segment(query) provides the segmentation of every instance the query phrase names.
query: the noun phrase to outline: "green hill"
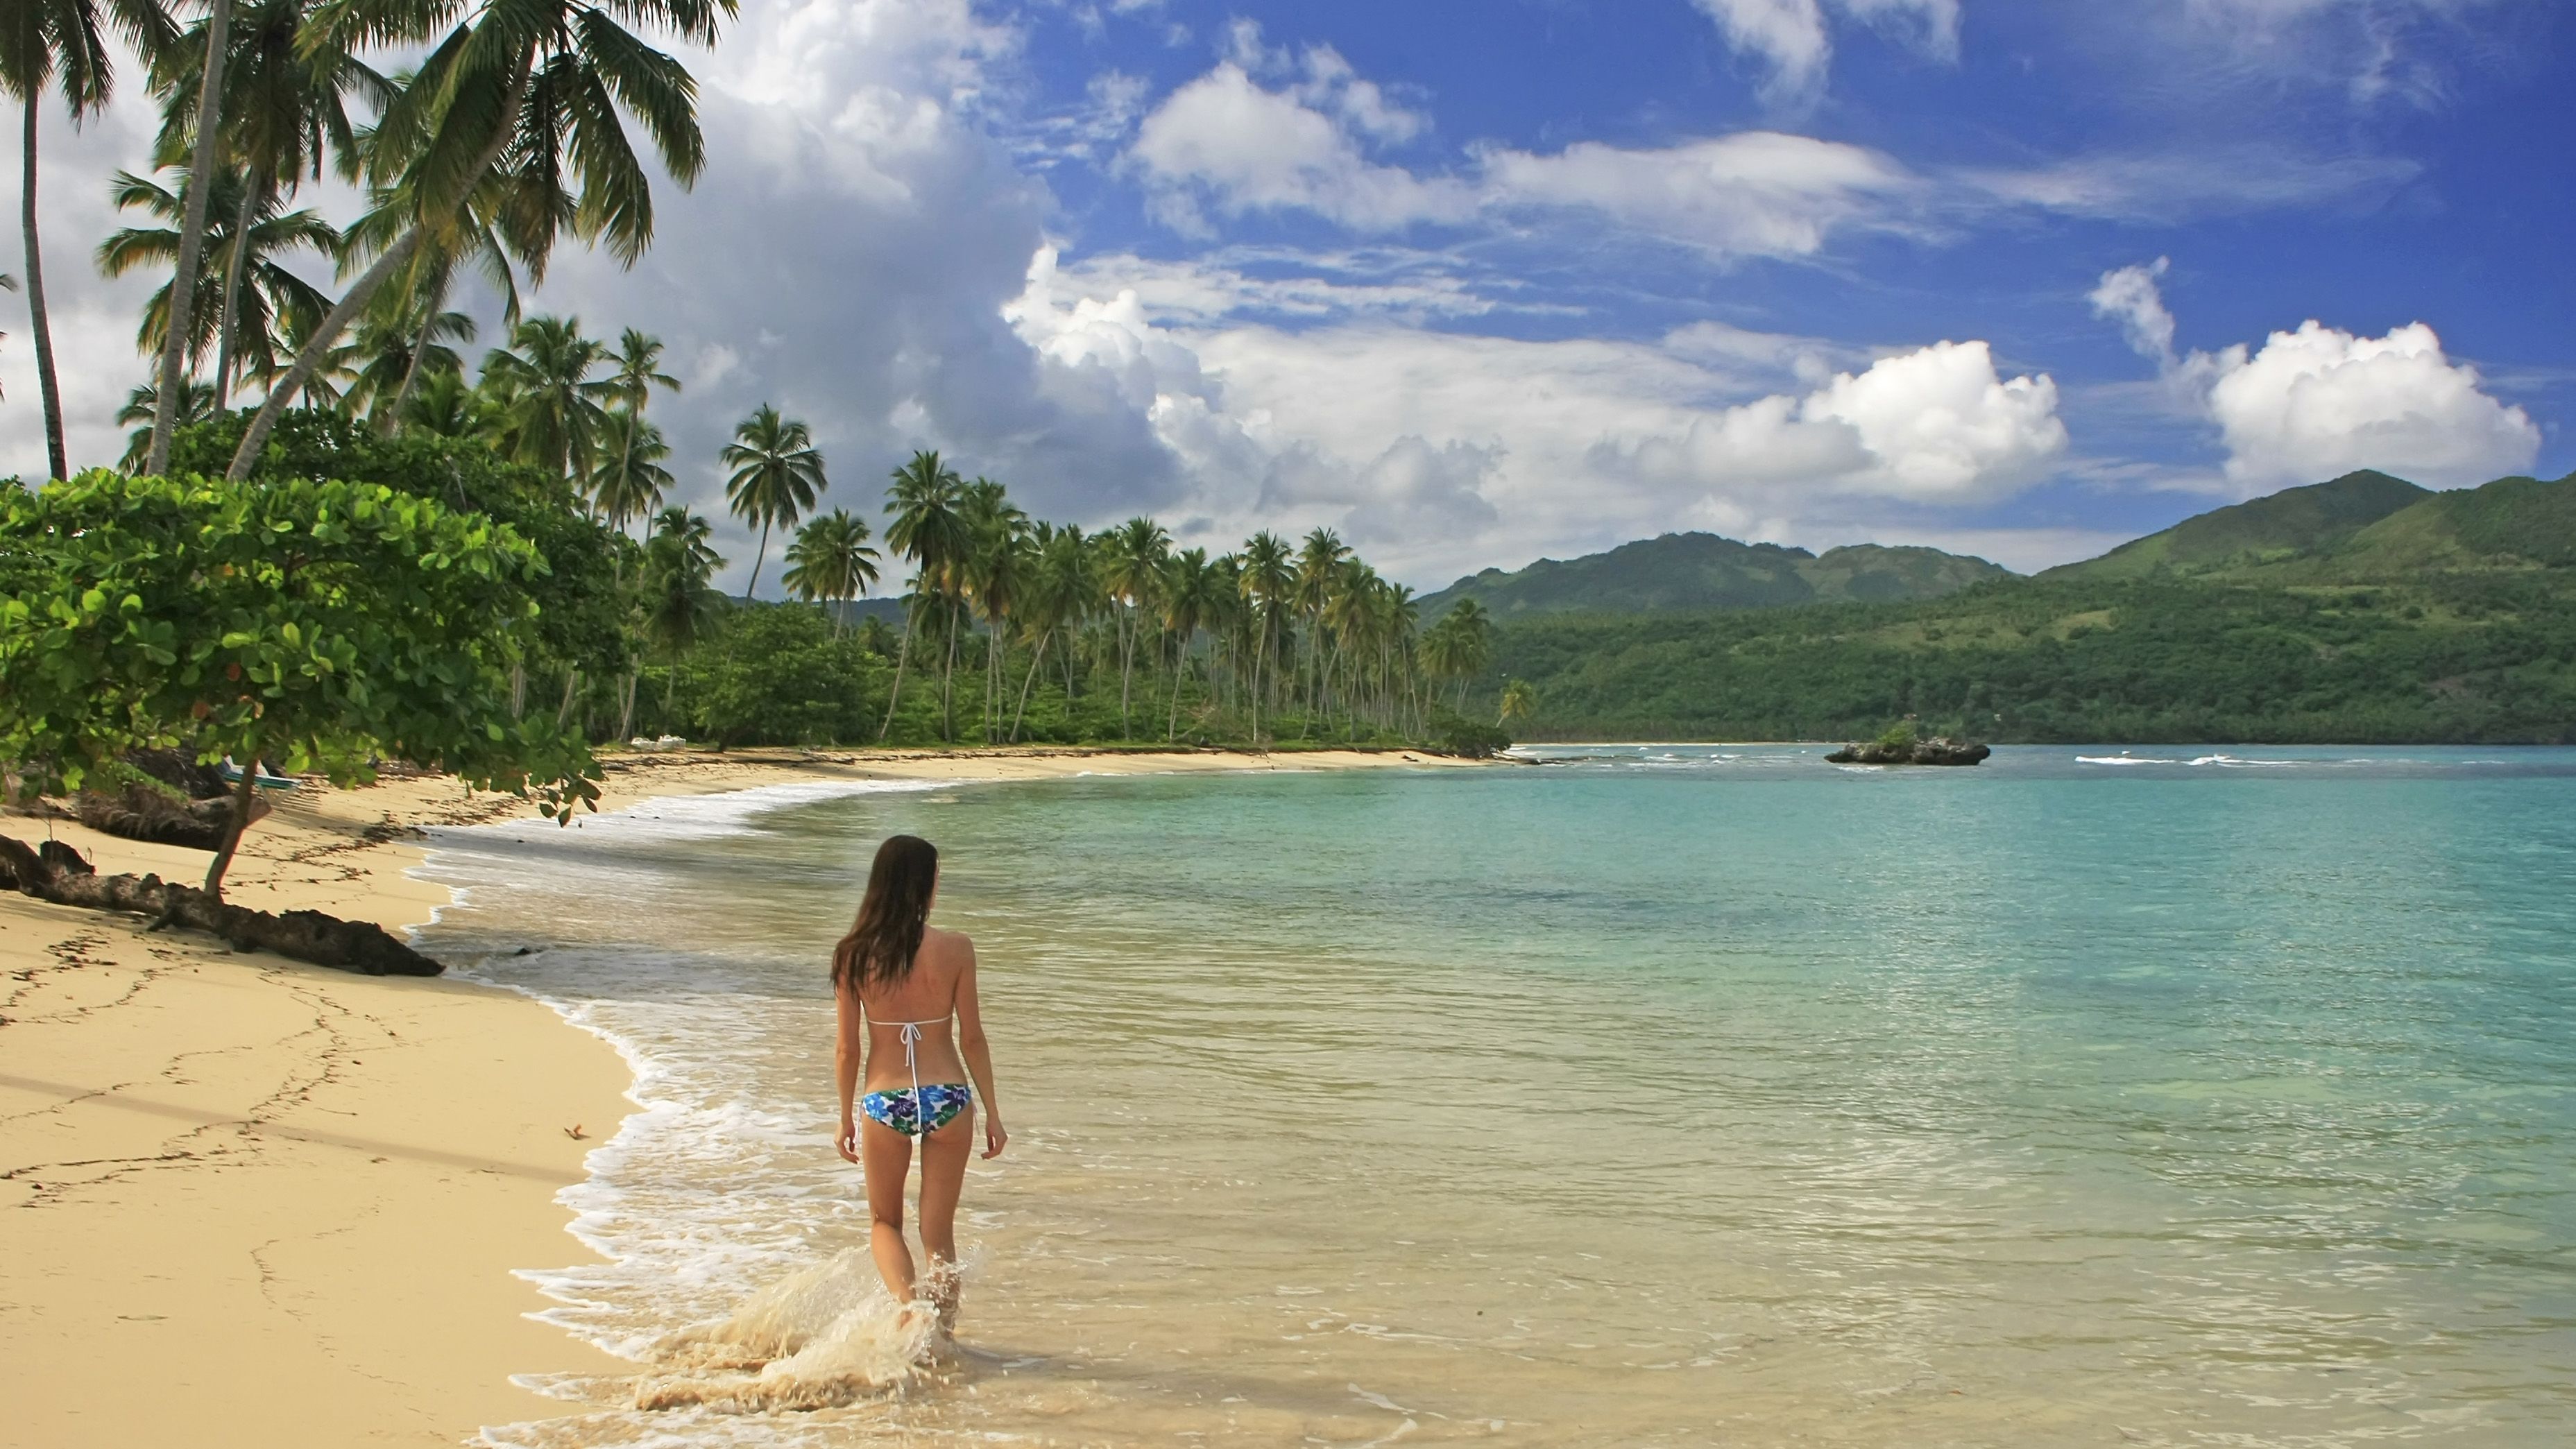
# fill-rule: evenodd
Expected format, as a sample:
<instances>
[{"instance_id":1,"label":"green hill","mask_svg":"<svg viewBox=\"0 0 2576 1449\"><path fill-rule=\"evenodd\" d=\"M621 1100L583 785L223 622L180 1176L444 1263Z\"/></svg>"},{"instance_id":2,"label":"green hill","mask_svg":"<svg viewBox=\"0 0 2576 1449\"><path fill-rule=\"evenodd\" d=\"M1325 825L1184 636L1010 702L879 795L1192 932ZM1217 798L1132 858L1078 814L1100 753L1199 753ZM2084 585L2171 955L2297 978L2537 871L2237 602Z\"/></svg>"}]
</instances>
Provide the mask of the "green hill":
<instances>
[{"instance_id":1,"label":"green hill","mask_svg":"<svg viewBox=\"0 0 2576 1449\"><path fill-rule=\"evenodd\" d=\"M1997 742L2576 743L2576 475L2553 482L2508 477L2475 489L2430 493L2381 474L2358 474L2199 517L2085 564L1983 583L1933 599L1679 613L1529 613L1502 621L1482 691L1489 701L1507 677L1534 685L1539 708L1514 730L1530 739L1811 739L1868 737L1899 717Z\"/></svg>"},{"instance_id":2,"label":"green hill","mask_svg":"<svg viewBox=\"0 0 2576 1449\"><path fill-rule=\"evenodd\" d=\"M2040 577L2060 580L2140 578L2161 570L2176 573L2205 573L2316 555L2340 546L2365 529L2436 495L2407 481L2365 469L2324 483L2288 489L2262 498L2196 515L2170 528L2126 543L2095 559L2043 571Z\"/></svg>"},{"instance_id":3,"label":"green hill","mask_svg":"<svg viewBox=\"0 0 2576 1449\"><path fill-rule=\"evenodd\" d=\"M2014 577L1999 565L1926 547L1845 546L1818 556L1804 549L1744 543L1702 532L1668 534L1567 561L1541 560L1513 573L1490 568L1421 600L1421 617L1429 622L1461 597L1475 597L1498 619L1557 613L1638 613L1763 608L1836 601L1882 602L1935 597L1990 580Z\"/></svg>"}]
</instances>

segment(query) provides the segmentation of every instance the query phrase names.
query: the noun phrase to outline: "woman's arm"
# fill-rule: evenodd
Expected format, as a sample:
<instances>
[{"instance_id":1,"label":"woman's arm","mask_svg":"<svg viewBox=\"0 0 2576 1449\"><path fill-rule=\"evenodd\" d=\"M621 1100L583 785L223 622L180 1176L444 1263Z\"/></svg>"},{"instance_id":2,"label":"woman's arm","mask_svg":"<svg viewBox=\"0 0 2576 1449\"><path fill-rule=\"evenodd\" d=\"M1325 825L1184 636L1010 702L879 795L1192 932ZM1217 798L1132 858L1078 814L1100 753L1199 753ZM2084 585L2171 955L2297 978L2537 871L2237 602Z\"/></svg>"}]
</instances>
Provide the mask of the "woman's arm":
<instances>
[{"instance_id":1,"label":"woman's arm","mask_svg":"<svg viewBox=\"0 0 2576 1449\"><path fill-rule=\"evenodd\" d=\"M981 1022L976 973L976 960L971 942L961 934L957 938L967 954L958 979L956 998L960 1050L976 1090L983 1100L987 1160L1001 1154L1008 1140L994 1086L989 1044Z\"/></svg>"},{"instance_id":2,"label":"woman's arm","mask_svg":"<svg viewBox=\"0 0 2576 1449\"><path fill-rule=\"evenodd\" d=\"M845 984L836 989L837 1023L835 1070L840 1119L836 1148L846 1161L858 1162L853 1100L863 1067L866 1042L863 1012L854 986Z\"/></svg>"}]
</instances>

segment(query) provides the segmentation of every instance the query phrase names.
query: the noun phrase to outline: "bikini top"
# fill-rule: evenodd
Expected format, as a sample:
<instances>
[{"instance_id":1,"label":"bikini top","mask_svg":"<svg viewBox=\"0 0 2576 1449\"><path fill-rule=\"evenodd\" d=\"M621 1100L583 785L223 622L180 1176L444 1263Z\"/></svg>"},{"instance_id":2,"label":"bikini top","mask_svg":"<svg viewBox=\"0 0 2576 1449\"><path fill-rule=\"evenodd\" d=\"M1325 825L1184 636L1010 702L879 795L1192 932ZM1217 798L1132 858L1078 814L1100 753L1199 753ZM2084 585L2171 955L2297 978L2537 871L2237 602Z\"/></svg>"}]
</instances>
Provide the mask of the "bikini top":
<instances>
[{"instance_id":1,"label":"bikini top","mask_svg":"<svg viewBox=\"0 0 2576 1449\"><path fill-rule=\"evenodd\" d=\"M920 1100L920 1086L917 1061L917 1046L923 1036L923 1028L936 1025L944 1026L955 1014L954 1006L939 1018L910 1021L876 1020L869 1017L862 1002L861 1007L863 1024L894 1026L900 1028L899 1039L903 1047L908 1074L913 1084L913 1093L916 1101Z\"/></svg>"}]
</instances>

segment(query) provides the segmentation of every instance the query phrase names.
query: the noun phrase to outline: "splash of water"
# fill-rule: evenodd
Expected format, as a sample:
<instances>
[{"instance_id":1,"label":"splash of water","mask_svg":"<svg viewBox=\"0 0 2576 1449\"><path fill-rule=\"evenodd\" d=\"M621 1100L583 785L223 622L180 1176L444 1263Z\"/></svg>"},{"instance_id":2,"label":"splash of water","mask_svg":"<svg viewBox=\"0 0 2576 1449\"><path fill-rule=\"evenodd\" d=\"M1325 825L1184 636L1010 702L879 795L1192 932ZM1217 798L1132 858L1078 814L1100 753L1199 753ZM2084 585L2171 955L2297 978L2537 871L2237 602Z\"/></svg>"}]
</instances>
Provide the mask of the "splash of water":
<instances>
[{"instance_id":1,"label":"splash of water","mask_svg":"<svg viewBox=\"0 0 2576 1449\"><path fill-rule=\"evenodd\" d=\"M900 1389L922 1375L945 1338L928 1303L897 1304L885 1291L867 1253L855 1248L796 1272L760 1291L727 1318L681 1329L656 1347L654 1369L638 1385L633 1405L644 1410L704 1407L736 1412L816 1409L840 1406Z\"/></svg>"}]
</instances>

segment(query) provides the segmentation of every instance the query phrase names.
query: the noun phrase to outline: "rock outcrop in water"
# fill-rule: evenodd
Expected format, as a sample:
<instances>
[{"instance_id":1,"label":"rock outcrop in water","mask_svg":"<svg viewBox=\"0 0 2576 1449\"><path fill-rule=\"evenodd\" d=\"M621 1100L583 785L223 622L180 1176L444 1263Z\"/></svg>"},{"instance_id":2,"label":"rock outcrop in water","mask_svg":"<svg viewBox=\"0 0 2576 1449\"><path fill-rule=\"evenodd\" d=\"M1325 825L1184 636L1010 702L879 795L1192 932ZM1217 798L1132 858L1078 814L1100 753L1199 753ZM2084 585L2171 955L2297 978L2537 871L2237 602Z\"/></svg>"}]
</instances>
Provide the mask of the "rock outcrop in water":
<instances>
[{"instance_id":1,"label":"rock outcrop in water","mask_svg":"<svg viewBox=\"0 0 2576 1449\"><path fill-rule=\"evenodd\" d=\"M1976 765L1991 756L1990 748L1986 744L1955 741L1944 736L1930 739L1850 744L1826 756L1828 762L1839 764L1960 766Z\"/></svg>"}]
</instances>

